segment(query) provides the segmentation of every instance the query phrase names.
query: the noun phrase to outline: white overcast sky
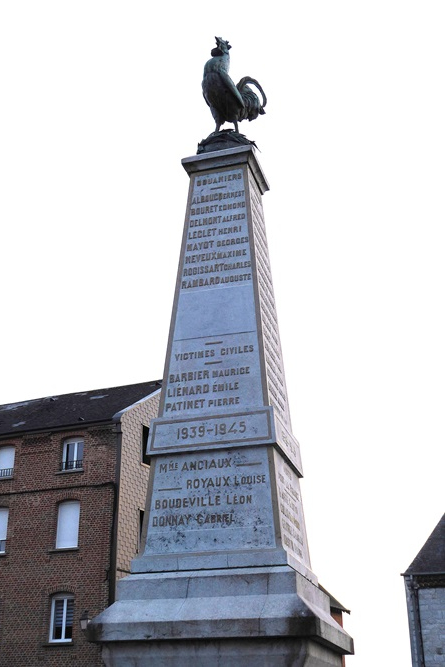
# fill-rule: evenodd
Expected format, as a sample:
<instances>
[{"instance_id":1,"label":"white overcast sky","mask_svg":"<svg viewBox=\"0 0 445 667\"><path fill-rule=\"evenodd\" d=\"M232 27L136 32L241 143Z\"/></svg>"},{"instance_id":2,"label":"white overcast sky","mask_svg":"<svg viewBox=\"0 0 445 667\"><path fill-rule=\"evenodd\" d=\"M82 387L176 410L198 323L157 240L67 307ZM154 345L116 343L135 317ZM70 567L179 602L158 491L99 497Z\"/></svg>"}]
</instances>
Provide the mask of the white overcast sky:
<instances>
[{"instance_id":1,"label":"white overcast sky","mask_svg":"<svg viewBox=\"0 0 445 667\"><path fill-rule=\"evenodd\" d=\"M153 3L137 0L0 0L0 90L1 358L0 403L158 379L162 374L189 178L180 164L213 129L213 120L201 94L202 69L218 34L232 43L231 78L257 77L268 95L267 115L239 127L262 151L257 155L272 189L263 197L294 434L300 440L304 467L303 496L313 569L321 581L352 613L345 623L356 644L356 656L348 660L349 667L408 666L410 655L402 572L410 565L444 511L445 371L444 257L445 103L445 5L442 0L326 0L262 3Z\"/></svg>"}]
</instances>

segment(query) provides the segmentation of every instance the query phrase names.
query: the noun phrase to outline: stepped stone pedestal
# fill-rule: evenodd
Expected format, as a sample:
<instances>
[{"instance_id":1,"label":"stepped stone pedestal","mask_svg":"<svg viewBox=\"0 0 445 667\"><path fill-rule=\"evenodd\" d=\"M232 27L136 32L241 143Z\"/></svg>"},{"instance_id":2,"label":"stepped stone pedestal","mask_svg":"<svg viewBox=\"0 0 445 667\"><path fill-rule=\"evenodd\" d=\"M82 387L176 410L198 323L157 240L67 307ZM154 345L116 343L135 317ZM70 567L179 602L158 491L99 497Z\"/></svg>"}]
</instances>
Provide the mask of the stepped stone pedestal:
<instances>
[{"instance_id":1,"label":"stepped stone pedestal","mask_svg":"<svg viewBox=\"0 0 445 667\"><path fill-rule=\"evenodd\" d=\"M330 615L329 597L320 589L310 563L299 482L302 472L299 444L292 434L262 207L262 196L269 187L251 145L186 158L182 162L191 180L166 361L159 417L152 422L149 445L151 468L144 527L145 553L132 562L132 574L118 583L118 601L92 621L88 629L90 640L103 643L103 657L107 667L142 667L148 665L179 667L253 665L324 667L341 665L341 656L353 652L352 640Z\"/></svg>"}]
</instances>

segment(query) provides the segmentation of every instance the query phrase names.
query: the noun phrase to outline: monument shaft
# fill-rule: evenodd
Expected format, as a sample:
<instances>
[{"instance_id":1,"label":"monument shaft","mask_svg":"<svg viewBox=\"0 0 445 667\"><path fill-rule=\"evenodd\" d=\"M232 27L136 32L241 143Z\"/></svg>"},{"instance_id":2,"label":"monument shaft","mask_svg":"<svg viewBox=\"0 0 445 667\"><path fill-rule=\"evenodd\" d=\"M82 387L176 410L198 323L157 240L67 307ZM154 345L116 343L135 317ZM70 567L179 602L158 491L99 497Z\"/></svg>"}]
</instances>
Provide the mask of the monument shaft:
<instances>
[{"instance_id":1,"label":"monument shaft","mask_svg":"<svg viewBox=\"0 0 445 667\"><path fill-rule=\"evenodd\" d=\"M289 562L312 580L298 476L302 474L299 446L292 434L261 197L269 187L250 146L218 152L217 158L205 154L182 161L190 176L190 187L160 405L160 417L152 422L149 451L153 457L149 494L145 556L134 564L135 571L184 569L191 555L202 554L201 567L285 564Z\"/></svg>"}]
</instances>

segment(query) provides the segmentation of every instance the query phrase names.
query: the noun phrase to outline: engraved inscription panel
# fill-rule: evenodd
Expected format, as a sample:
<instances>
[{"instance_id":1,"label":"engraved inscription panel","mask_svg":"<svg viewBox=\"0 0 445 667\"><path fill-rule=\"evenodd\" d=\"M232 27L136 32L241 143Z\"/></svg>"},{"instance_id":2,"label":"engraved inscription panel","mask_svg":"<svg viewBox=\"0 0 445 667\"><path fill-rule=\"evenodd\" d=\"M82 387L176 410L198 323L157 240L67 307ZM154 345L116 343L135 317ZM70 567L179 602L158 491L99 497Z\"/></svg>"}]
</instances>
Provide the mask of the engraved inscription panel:
<instances>
[{"instance_id":1,"label":"engraved inscription panel","mask_svg":"<svg viewBox=\"0 0 445 667\"><path fill-rule=\"evenodd\" d=\"M184 449L194 447L209 447L220 444L242 443L248 445L263 442L272 443L274 437L271 408L261 410L237 413L221 416L211 416L207 418L188 419L180 421L169 421L164 419L152 420L151 425L153 436L150 447L150 452L154 454L158 450L174 447Z\"/></svg>"},{"instance_id":2,"label":"engraved inscription panel","mask_svg":"<svg viewBox=\"0 0 445 667\"><path fill-rule=\"evenodd\" d=\"M244 172L242 168L233 168L207 174L198 174L193 177L191 195L179 272L176 312L166 374L160 416L172 419L182 419L203 414L221 414L250 407L255 408L264 404L257 325L255 312Z\"/></svg>"},{"instance_id":3,"label":"engraved inscription panel","mask_svg":"<svg viewBox=\"0 0 445 667\"><path fill-rule=\"evenodd\" d=\"M275 441L280 447L285 454L294 465L300 476L303 476L303 471L301 459L300 446L296 438L284 426L276 414L274 415L275 431Z\"/></svg>"},{"instance_id":4,"label":"engraved inscription panel","mask_svg":"<svg viewBox=\"0 0 445 667\"><path fill-rule=\"evenodd\" d=\"M252 281L251 261L247 231L246 199L243 172L241 168L231 170L195 177L194 182L182 269L181 290L208 288L221 288L239 283Z\"/></svg>"},{"instance_id":5,"label":"engraved inscription panel","mask_svg":"<svg viewBox=\"0 0 445 667\"><path fill-rule=\"evenodd\" d=\"M289 552L292 556L310 568L310 563L302 504L299 480L297 476L290 467L278 453L274 450L274 457L276 476L276 483L279 511L282 544L285 550Z\"/></svg>"},{"instance_id":6,"label":"engraved inscription panel","mask_svg":"<svg viewBox=\"0 0 445 667\"><path fill-rule=\"evenodd\" d=\"M251 176L250 185L252 215L257 273L263 341L265 353L267 382L270 404L274 407L284 424L290 428L290 419L279 333L267 242L264 218L261 197L253 178Z\"/></svg>"},{"instance_id":7,"label":"engraved inscription panel","mask_svg":"<svg viewBox=\"0 0 445 667\"><path fill-rule=\"evenodd\" d=\"M209 414L231 412L242 407L262 405L263 401L259 362L259 354L256 330L247 332L227 333L206 338L178 339L173 341L168 375L166 380L163 416L172 418L205 413ZM227 326L228 322L219 322L220 326Z\"/></svg>"},{"instance_id":8,"label":"engraved inscription panel","mask_svg":"<svg viewBox=\"0 0 445 667\"><path fill-rule=\"evenodd\" d=\"M215 452L199 452L157 457L152 468L153 482L145 555L207 552L272 548L276 547L271 502L270 475L266 448L238 449L234 448Z\"/></svg>"}]
</instances>

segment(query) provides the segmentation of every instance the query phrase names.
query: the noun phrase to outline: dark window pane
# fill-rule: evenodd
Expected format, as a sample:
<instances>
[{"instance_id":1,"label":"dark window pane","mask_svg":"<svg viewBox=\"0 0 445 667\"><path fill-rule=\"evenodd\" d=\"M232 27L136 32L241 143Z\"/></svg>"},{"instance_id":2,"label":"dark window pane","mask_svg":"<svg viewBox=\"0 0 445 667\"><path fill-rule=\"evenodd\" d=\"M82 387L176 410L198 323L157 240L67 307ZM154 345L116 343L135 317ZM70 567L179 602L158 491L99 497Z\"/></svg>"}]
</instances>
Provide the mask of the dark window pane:
<instances>
[{"instance_id":1,"label":"dark window pane","mask_svg":"<svg viewBox=\"0 0 445 667\"><path fill-rule=\"evenodd\" d=\"M145 464L150 465L150 458L147 454L147 449L149 434L149 427L142 425L142 462Z\"/></svg>"},{"instance_id":2,"label":"dark window pane","mask_svg":"<svg viewBox=\"0 0 445 667\"><path fill-rule=\"evenodd\" d=\"M67 443L66 448L66 462L70 462L74 461L75 447L75 443Z\"/></svg>"},{"instance_id":3,"label":"dark window pane","mask_svg":"<svg viewBox=\"0 0 445 667\"><path fill-rule=\"evenodd\" d=\"M59 598L59 600L55 600L54 605L54 615L53 638L55 639L62 639L63 621L64 600Z\"/></svg>"}]
</instances>

